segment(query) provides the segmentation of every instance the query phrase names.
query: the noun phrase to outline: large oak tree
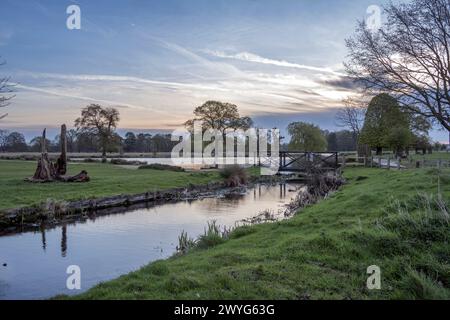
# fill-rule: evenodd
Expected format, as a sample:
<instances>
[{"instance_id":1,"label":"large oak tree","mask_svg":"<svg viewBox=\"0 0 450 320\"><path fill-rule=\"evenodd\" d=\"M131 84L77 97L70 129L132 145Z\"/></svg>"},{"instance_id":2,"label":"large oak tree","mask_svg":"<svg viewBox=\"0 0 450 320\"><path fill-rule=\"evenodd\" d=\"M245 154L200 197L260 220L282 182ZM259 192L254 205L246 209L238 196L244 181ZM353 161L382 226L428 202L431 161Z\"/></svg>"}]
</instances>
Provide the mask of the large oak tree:
<instances>
[{"instance_id":1,"label":"large oak tree","mask_svg":"<svg viewBox=\"0 0 450 320\"><path fill-rule=\"evenodd\" d=\"M75 127L83 132L94 136L97 138L102 150L102 156L105 157L109 147L116 142L115 130L120 119L118 110L114 108L104 108L97 104L92 104L82 109L81 116L75 120Z\"/></svg>"},{"instance_id":2,"label":"large oak tree","mask_svg":"<svg viewBox=\"0 0 450 320\"><path fill-rule=\"evenodd\" d=\"M197 107L194 111L195 118L190 120L185 123L186 127L191 130L195 121L200 122L204 130L212 129L213 130L217 130L223 134L225 134L226 130L231 129L238 130L236 129L248 130L252 125L253 123L250 117L241 117L237 106L233 104L220 102L221 101L207 101L202 105Z\"/></svg>"}]
</instances>

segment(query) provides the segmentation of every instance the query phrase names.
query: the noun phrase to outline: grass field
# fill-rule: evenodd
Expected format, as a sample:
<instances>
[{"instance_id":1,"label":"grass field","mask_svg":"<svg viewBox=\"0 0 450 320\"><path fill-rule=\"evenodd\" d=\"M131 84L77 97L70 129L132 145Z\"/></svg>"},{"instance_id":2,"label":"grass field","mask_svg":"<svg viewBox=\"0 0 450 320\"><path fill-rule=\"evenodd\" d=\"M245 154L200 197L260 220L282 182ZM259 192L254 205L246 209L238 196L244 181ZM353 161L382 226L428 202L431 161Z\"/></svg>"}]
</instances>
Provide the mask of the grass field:
<instances>
[{"instance_id":1,"label":"grass field","mask_svg":"<svg viewBox=\"0 0 450 320\"><path fill-rule=\"evenodd\" d=\"M0 210L35 204L51 199L60 200L73 200L121 194L130 194L156 190L161 190L185 186L192 184L202 184L221 179L217 173L200 173L178 172L155 170L134 170L108 164L86 163L69 163L69 174L76 174L85 168L91 177L91 181L87 183L56 183L36 184L25 182L24 178L32 176L37 163L33 161L14 161L0 160Z\"/></svg>"},{"instance_id":2,"label":"grass field","mask_svg":"<svg viewBox=\"0 0 450 320\"><path fill-rule=\"evenodd\" d=\"M349 184L328 199L306 209L291 219L283 222L246 227L235 230L226 242L208 249L194 249L186 254L150 264L137 271L97 286L76 298L83 299L407 299L431 299L450 298L450 228L448 214L438 209L433 201L427 203L421 193L434 194L438 189L438 179L436 170L428 169L405 171L391 171L375 169L349 168L344 172ZM375 264L381 268L381 290L370 290L366 289L367 267ZM450 171L439 173L440 188L446 200L450 195ZM401 200L402 204L394 205L393 199Z\"/></svg>"}]
</instances>

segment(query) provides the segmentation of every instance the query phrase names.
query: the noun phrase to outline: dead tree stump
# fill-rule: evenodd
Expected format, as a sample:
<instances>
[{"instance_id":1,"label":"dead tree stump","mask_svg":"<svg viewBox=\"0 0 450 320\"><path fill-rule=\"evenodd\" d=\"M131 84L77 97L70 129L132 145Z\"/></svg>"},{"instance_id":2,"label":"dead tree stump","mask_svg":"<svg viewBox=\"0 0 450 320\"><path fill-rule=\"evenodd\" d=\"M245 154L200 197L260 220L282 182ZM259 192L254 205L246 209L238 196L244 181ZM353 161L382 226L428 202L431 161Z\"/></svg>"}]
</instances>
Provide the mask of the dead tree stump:
<instances>
[{"instance_id":1,"label":"dead tree stump","mask_svg":"<svg viewBox=\"0 0 450 320\"><path fill-rule=\"evenodd\" d=\"M58 175L65 175L67 171L67 145L66 130L66 126L64 123L61 127L60 143L61 153L60 157L57 159L56 166L55 168Z\"/></svg>"},{"instance_id":2,"label":"dead tree stump","mask_svg":"<svg viewBox=\"0 0 450 320\"><path fill-rule=\"evenodd\" d=\"M78 174L74 176L65 176L67 169L67 153L66 126L62 124L61 131L61 154L56 163L52 163L49 159L47 151L46 140L46 129L44 129L41 140L41 156L38 161L36 170L32 178L25 178L25 181L34 182L50 182L54 181L69 182L86 182L90 180L87 171L83 170Z\"/></svg>"}]
</instances>

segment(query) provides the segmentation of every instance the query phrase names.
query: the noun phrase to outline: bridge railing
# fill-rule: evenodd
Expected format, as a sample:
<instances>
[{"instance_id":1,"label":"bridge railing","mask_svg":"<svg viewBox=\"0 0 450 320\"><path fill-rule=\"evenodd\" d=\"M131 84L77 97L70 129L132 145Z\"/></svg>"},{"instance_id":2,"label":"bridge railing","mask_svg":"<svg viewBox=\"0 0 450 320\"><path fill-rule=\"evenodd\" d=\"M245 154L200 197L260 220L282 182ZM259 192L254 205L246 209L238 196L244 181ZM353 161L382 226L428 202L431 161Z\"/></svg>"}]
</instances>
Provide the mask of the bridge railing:
<instances>
[{"instance_id":1,"label":"bridge railing","mask_svg":"<svg viewBox=\"0 0 450 320\"><path fill-rule=\"evenodd\" d=\"M279 167L279 171L284 172L282 171L296 172L307 171L312 169L329 170L336 170L339 166L338 152L310 152L288 151L281 151L280 154Z\"/></svg>"}]
</instances>

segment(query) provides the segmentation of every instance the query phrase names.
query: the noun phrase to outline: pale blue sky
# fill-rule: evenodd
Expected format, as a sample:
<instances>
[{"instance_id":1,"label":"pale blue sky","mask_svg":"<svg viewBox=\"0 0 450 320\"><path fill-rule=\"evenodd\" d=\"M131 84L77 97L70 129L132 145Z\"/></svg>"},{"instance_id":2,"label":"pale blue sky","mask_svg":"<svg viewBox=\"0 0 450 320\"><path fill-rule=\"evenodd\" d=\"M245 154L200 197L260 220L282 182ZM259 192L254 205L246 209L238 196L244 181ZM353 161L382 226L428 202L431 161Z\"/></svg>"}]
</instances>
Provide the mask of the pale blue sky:
<instances>
[{"instance_id":1,"label":"pale blue sky","mask_svg":"<svg viewBox=\"0 0 450 320\"><path fill-rule=\"evenodd\" d=\"M221 100L237 104L243 114L251 116L262 126L285 126L291 121L313 121L327 129L334 129L334 115L343 98L352 92L334 83L342 77L342 62L346 57L345 39L352 34L357 19L364 19L368 5L383 4L382 0L285 0L281 1L231 0L125 1L3 0L1 9L3 14L0 23L0 54L7 62L0 72L12 76L13 81L18 82L17 96L8 111L9 115L1 124L7 128L25 128L32 130L65 122L70 126L82 107L93 102L121 108L121 128L145 129L150 128L171 129L185 121L195 107L210 99ZM67 30L66 25L66 7L77 3L81 9L81 30ZM435 138L445 140L445 134L436 133Z\"/></svg>"}]
</instances>

